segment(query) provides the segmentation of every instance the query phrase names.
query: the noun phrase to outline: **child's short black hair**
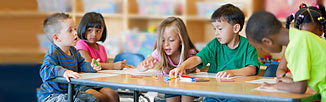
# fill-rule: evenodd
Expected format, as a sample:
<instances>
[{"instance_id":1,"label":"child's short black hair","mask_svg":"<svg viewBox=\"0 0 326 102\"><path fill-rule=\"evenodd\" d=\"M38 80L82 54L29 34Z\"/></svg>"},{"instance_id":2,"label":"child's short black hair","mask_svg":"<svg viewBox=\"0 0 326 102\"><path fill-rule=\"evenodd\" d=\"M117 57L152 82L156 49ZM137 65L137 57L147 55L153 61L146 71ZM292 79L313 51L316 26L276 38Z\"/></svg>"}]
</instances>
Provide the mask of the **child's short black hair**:
<instances>
[{"instance_id":1,"label":"child's short black hair","mask_svg":"<svg viewBox=\"0 0 326 102\"><path fill-rule=\"evenodd\" d=\"M240 30L238 31L241 31L243 27L245 18L244 13L237 7L231 4L224 4L226 5L222 5L221 7L214 11L214 12L211 17L211 22L215 22L220 20L223 19L227 21L228 23L233 24L240 24Z\"/></svg>"},{"instance_id":2,"label":"child's short black hair","mask_svg":"<svg viewBox=\"0 0 326 102\"><path fill-rule=\"evenodd\" d=\"M99 41L105 42L104 41L106 40L107 32L106 26L105 24L104 17L99 13L93 12L89 12L85 14L81 19L78 29L77 34L78 32L78 37L83 40L87 40L86 39L85 33L88 28L96 26L94 27L101 29L101 27L103 27L103 31L102 36Z\"/></svg>"},{"instance_id":3,"label":"child's short black hair","mask_svg":"<svg viewBox=\"0 0 326 102\"><path fill-rule=\"evenodd\" d=\"M261 43L262 39L271 35L279 33L282 27L282 23L272 14L268 12L264 11L259 11L255 13L249 18L249 19L247 23L246 30L246 34L247 38L255 41Z\"/></svg>"},{"instance_id":4,"label":"child's short black hair","mask_svg":"<svg viewBox=\"0 0 326 102\"><path fill-rule=\"evenodd\" d=\"M47 17L43 22L43 29L49 41L53 43L53 39L52 38L53 34L57 33L58 35L61 29L63 29L61 23L65 21L62 20L71 19L71 16L67 14L63 13L57 13L53 14Z\"/></svg>"}]
</instances>

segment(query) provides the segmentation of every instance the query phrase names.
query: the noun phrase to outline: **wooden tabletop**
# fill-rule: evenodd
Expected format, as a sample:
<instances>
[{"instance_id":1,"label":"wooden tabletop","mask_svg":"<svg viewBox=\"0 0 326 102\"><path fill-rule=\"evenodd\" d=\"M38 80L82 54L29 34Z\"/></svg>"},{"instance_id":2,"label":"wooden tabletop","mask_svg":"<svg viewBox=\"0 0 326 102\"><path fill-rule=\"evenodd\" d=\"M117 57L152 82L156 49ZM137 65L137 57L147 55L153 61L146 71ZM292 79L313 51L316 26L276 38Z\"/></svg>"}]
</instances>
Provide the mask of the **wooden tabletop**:
<instances>
[{"instance_id":1,"label":"wooden tabletop","mask_svg":"<svg viewBox=\"0 0 326 102\"><path fill-rule=\"evenodd\" d=\"M131 75L121 74L117 76L86 79L71 79L71 83L76 84L81 84L94 86L109 87L113 87L124 88L132 90L141 91L151 91L164 93L175 94L179 94L195 96L217 97L222 98L237 99L241 100L264 101L299 101L300 99L313 95L308 93L304 94L283 93L277 92L273 92L257 91L252 89L259 87L261 84L248 83L245 81L256 80L262 78L267 78L269 77L253 76L249 76L236 78L232 79L236 81L232 82L222 82L213 78L200 78L203 79L208 79L210 82L181 82L180 80L176 80L164 81L162 76L157 79L150 76L145 76L142 78L133 78ZM61 78L61 82L62 80L65 78Z\"/></svg>"}]
</instances>

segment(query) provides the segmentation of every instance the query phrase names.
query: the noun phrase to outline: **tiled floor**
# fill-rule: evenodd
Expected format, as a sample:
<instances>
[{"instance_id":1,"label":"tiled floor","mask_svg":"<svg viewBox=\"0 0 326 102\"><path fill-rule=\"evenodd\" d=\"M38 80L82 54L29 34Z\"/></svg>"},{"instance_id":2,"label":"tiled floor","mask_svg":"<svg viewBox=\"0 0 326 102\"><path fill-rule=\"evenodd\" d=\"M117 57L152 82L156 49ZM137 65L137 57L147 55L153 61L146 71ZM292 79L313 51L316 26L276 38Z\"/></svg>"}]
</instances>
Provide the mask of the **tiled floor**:
<instances>
[{"instance_id":1,"label":"tiled floor","mask_svg":"<svg viewBox=\"0 0 326 102\"><path fill-rule=\"evenodd\" d=\"M133 102L133 96L131 95L119 95L120 97L120 102ZM143 93L145 96L149 98L150 102L154 102L154 98L156 97L158 93L156 92L146 92L148 93ZM140 97L140 102L148 102L146 100L142 99L141 98L143 97Z\"/></svg>"}]
</instances>

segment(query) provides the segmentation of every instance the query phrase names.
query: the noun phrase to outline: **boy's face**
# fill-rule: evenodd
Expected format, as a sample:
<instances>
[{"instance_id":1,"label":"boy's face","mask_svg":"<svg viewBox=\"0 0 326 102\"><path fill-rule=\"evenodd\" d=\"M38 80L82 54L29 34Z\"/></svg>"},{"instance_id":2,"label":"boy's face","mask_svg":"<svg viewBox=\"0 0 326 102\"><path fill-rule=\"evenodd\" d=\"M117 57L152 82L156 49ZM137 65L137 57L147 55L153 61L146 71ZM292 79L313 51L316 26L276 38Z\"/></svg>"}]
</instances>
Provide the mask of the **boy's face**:
<instances>
[{"instance_id":1,"label":"boy's face","mask_svg":"<svg viewBox=\"0 0 326 102\"><path fill-rule=\"evenodd\" d=\"M95 27L95 26L93 27L87 28L86 33L85 31L86 36L85 34L88 43L96 43L99 39L100 41L100 39L102 36L103 31L103 27L101 27L101 29Z\"/></svg>"},{"instance_id":2,"label":"boy's face","mask_svg":"<svg viewBox=\"0 0 326 102\"><path fill-rule=\"evenodd\" d=\"M75 46L78 37L77 36L76 27L73 20L71 19L65 19L67 20L63 20L63 22L61 24L61 28L62 28L60 32L60 34L57 34L58 38L60 41L60 45L65 46Z\"/></svg>"},{"instance_id":3,"label":"boy's face","mask_svg":"<svg viewBox=\"0 0 326 102\"><path fill-rule=\"evenodd\" d=\"M273 44L272 40L268 41L263 41L260 43L256 41L251 40L253 39L248 38L248 42L253 46L258 49L261 49L265 51L265 52L274 53L278 53L282 51L282 46L274 43Z\"/></svg>"},{"instance_id":4,"label":"boy's face","mask_svg":"<svg viewBox=\"0 0 326 102\"><path fill-rule=\"evenodd\" d=\"M213 28L214 28L216 37L218 41L222 44L228 44L237 34L237 32L235 32L234 27L235 26L229 23L225 20L223 19L219 19L221 20L217 20L214 22L212 22Z\"/></svg>"}]
</instances>

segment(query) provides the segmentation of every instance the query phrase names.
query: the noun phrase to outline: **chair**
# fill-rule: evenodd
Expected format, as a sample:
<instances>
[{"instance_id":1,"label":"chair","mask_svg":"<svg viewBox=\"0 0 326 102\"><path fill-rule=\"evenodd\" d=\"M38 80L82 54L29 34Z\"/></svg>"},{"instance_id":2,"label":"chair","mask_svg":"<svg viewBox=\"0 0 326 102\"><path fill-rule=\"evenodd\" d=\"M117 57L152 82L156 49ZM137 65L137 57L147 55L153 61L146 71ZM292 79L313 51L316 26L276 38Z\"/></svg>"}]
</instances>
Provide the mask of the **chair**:
<instances>
[{"instance_id":1,"label":"chair","mask_svg":"<svg viewBox=\"0 0 326 102\"><path fill-rule=\"evenodd\" d=\"M140 54L130 53L121 53L117 55L116 55L113 61L114 62L116 62L126 60L126 64L135 66L136 68L138 64L142 62L145 58L144 56Z\"/></svg>"},{"instance_id":2,"label":"chair","mask_svg":"<svg viewBox=\"0 0 326 102\"><path fill-rule=\"evenodd\" d=\"M267 77L276 77L277 67L278 69L278 64L272 64L268 66L267 67L265 71L262 76Z\"/></svg>"},{"instance_id":3,"label":"chair","mask_svg":"<svg viewBox=\"0 0 326 102\"><path fill-rule=\"evenodd\" d=\"M138 64L142 62L145 58L144 56L140 54L130 53L121 53L117 55L116 55L114 60L112 61L115 62L126 60L126 64L135 66L136 68ZM134 93L128 90L124 90L118 89L116 90L120 96L124 98L133 97L133 95ZM150 102L149 98L144 95L143 92L140 92L138 97L141 102Z\"/></svg>"},{"instance_id":4,"label":"chair","mask_svg":"<svg viewBox=\"0 0 326 102\"><path fill-rule=\"evenodd\" d=\"M0 102L22 102L26 101L37 102L37 96L36 98L37 93L36 89L42 84L42 81L39 73L41 66L41 64L37 63L25 63L27 64L20 63L17 63L13 64L0 64L0 78L1 82L0 93Z\"/></svg>"}]
</instances>

